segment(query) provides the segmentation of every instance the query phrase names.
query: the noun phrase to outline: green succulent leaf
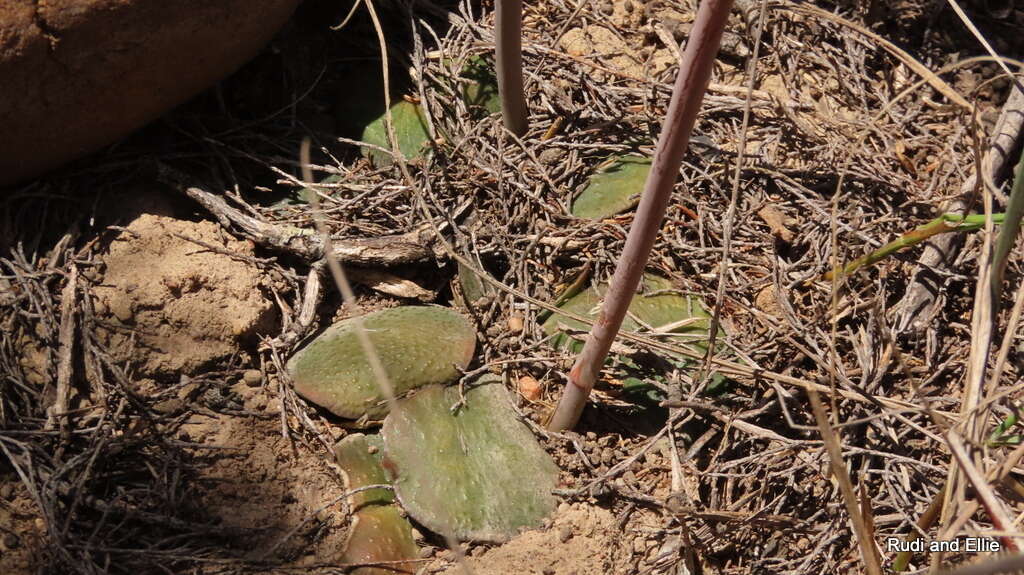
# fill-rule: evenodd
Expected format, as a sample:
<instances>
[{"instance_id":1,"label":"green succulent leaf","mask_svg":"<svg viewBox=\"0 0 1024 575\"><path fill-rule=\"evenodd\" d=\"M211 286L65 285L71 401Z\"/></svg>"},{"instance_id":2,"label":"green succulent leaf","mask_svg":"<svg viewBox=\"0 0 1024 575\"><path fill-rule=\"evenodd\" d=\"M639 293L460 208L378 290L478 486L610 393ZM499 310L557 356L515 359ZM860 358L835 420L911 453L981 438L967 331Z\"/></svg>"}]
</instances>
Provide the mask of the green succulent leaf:
<instances>
[{"instance_id":1,"label":"green succulent leaf","mask_svg":"<svg viewBox=\"0 0 1024 575\"><path fill-rule=\"evenodd\" d=\"M571 212L574 217L588 219L602 219L611 217L636 206L643 191L651 166L651 159L637 156L619 156L611 159L590 178L585 188L573 202Z\"/></svg>"},{"instance_id":2,"label":"green succulent leaf","mask_svg":"<svg viewBox=\"0 0 1024 575\"><path fill-rule=\"evenodd\" d=\"M698 349L706 349L710 319L710 315L698 297L672 293L673 288L669 280L648 273L643 279L643 293L636 295L631 302L628 313L622 324L622 331L634 332L649 328L657 330L665 330L677 335L672 341L689 344ZM586 333L590 329L586 324L554 314L543 323L542 327L547 335L554 336L551 345L577 354L582 347L582 342L569 334ZM596 317L603 293L607 290L607 285L592 286L566 301L558 307L568 312L583 316Z\"/></svg>"},{"instance_id":3,"label":"green succulent leaf","mask_svg":"<svg viewBox=\"0 0 1024 575\"><path fill-rule=\"evenodd\" d=\"M468 319L454 310L438 306L405 306L374 312L363 316L363 324L375 348L396 395L424 385L447 382L458 376L471 360L475 349L475 329ZM386 414L387 408L384 397L358 338L353 320L348 318L332 326L289 360L287 368L299 395L341 417L355 419L363 417L378 418Z\"/></svg>"},{"instance_id":4,"label":"green succulent leaf","mask_svg":"<svg viewBox=\"0 0 1024 575\"><path fill-rule=\"evenodd\" d=\"M393 125L399 148L406 159L412 160L421 156L430 141L430 137L425 117L419 105L401 99L392 103L391 112ZM366 126L360 139L367 144L372 144L388 150L392 149L387 133L386 120L386 115L382 114ZM381 166L392 164L392 155L367 147L362 152L377 165Z\"/></svg>"},{"instance_id":5,"label":"green succulent leaf","mask_svg":"<svg viewBox=\"0 0 1024 575\"><path fill-rule=\"evenodd\" d=\"M387 135L383 76L379 61L353 65L343 72L346 76L337 99L335 112L338 128L345 135L390 151L391 145ZM407 75L394 72L403 68L393 62L389 82L392 119L399 147L406 159L413 160L421 156L430 140L426 119L421 108L417 105L404 99L404 95L414 91ZM393 160L391 154L363 146L362 153L378 166L390 165Z\"/></svg>"},{"instance_id":6,"label":"green succulent leaf","mask_svg":"<svg viewBox=\"0 0 1024 575\"><path fill-rule=\"evenodd\" d=\"M472 307L482 298L491 294L493 290L490 285L484 283L480 276L469 267L460 262L458 265L458 271L457 278L460 291L467 306Z\"/></svg>"},{"instance_id":7,"label":"green succulent leaf","mask_svg":"<svg viewBox=\"0 0 1024 575\"><path fill-rule=\"evenodd\" d=\"M411 525L396 505L375 505L363 509L356 513L353 519L345 552L342 557L343 562L353 564L368 563L387 563L387 567L360 567L350 571L354 575L394 575L398 573L415 573L419 567L418 556L418 548L412 536Z\"/></svg>"},{"instance_id":8,"label":"green succulent leaf","mask_svg":"<svg viewBox=\"0 0 1024 575\"><path fill-rule=\"evenodd\" d=\"M558 469L530 431L516 416L505 388L498 377L486 376L465 390L465 403L453 413L452 406L461 401L458 387L428 386L401 400L385 421L382 429L389 466L398 499L412 518L434 531L463 540L502 542L526 528L536 527L554 510L555 500L552 491L557 485Z\"/></svg>"},{"instance_id":9,"label":"green succulent leaf","mask_svg":"<svg viewBox=\"0 0 1024 575\"><path fill-rule=\"evenodd\" d=\"M372 489L353 494L349 498L354 514L342 561L346 563L388 563L387 567L359 567L351 572L358 575L392 575L396 573L414 573L417 568L418 548L412 536L412 526L401 513L390 490L384 489ZM335 447L335 457L345 476L346 490L353 491L363 487L389 483L382 462L382 439L376 435L351 434L342 439Z\"/></svg>"},{"instance_id":10,"label":"green succulent leaf","mask_svg":"<svg viewBox=\"0 0 1024 575\"><path fill-rule=\"evenodd\" d=\"M622 390L626 397L638 404L655 404L655 405L666 398L663 392L655 386L636 377L628 377L622 381Z\"/></svg>"},{"instance_id":11,"label":"green succulent leaf","mask_svg":"<svg viewBox=\"0 0 1024 575\"><path fill-rule=\"evenodd\" d=\"M383 440L377 435L366 435L356 433L345 436L334 448L335 459L344 473L347 491L351 491L372 485L385 485L390 483L382 465L383 449ZM350 503L354 509L373 504L389 504L395 502L392 490L379 488L362 491L349 497Z\"/></svg>"},{"instance_id":12,"label":"green succulent leaf","mask_svg":"<svg viewBox=\"0 0 1024 575\"><path fill-rule=\"evenodd\" d=\"M463 101L470 107L479 107L493 114L501 111L501 104L496 77L491 67L484 58L477 56L470 59L463 68L461 75L469 81L463 87Z\"/></svg>"}]
</instances>

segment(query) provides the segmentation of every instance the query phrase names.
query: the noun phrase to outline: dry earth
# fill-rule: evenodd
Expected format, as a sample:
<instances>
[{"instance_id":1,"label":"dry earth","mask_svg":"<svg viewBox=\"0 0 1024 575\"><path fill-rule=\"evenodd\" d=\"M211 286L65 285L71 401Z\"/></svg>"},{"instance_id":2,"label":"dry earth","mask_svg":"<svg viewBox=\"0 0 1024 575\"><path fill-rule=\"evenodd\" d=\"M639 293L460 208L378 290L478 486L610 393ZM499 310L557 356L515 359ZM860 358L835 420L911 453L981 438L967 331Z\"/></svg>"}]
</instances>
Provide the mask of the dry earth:
<instances>
[{"instance_id":1,"label":"dry earth","mask_svg":"<svg viewBox=\"0 0 1024 575\"><path fill-rule=\"evenodd\" d=\"M246 349L253 349L259 336L271 334L275 326L275 309L269 297L269 278L253 264L254 247L253 243L232 239L214 222L189 222L145 214L132 222L114 238L101 258L92 292L101 341L108 348L112 360L140 376L158 378L176 378L178 374L195 374Z\"/></svg>"},{"instance_id":2,"label":"dry earth","mask_svg":"<svg viewBox=\"0 0 1024 575\"><path fill-rule=\"evenodd\" d=\"M362 11L341 36L328 30L349 8L311 0L272 47L233 78L138 136L67 171L11 190L3 205L0 244L0 573L337 574L348 526L341 478L329 450L352 426L295 397L280 367L306 336L346 314L332 288L320 290L308 258L205 209L183 193L193 186L267 224L313 228L308 205L295 199L298 141L314 135L317 177L338 177L321 188L330 227L343 242L429 229L399 171L371 166L340 133L336 104L353 90L350 67L378 59L373 25ZM845 7L843 25L785 6L769 11L752 98L727 290L715 303L720 257L753 43L749 2L734 16L695 138L651 265L681 291L701 295L723 311L725 344L750 364L794 378L858 390L828 403L841 428L852 479L872 505L877 536L907 534L945 481L950 456L922 402L951 413L958 410L970 347L970 313L980 240L972 234L939 277L939 304L921 331L898 330L899 302L915 274L913 251L850 278L840 298L813 281L833 259L855 256L941 213L974 165L970 118L925 85L892 102L919 77L862 31L869 28L907 48L932 69L979 52L973 40L927 14L927 3L904 3ZM643 373L620 361L610 365L576 434L539 436L562 470L563 502L546 525L497 546L465 545L463 559L425 529L420 535L423 573L499 574L680 573L689 566L708 574L860 572L859 551L801 388L750 376L718 396L705 396L691 374L630 343L617 350ZM549 302L583 269L607 280L631 216L586 223L568 217L565 207L609 154L650 152L668 96L678 43L690 30L693 2L615 2L527 4L525 45L533 129L521 147L501 136L499 118L472 116L459 99L458 61L491 53L491 8L465 13L379 7L402 70L425 82L403 95L430 110L437 150L412 168L431 215L488 273ZM508 293L488 293L471 305L481 338L478 361L521 385L520 409L536 424L557 400L568 357L546 344L536 310ZM422 240L432 257L362 268L356 294L364 310L428 301L456 306L455 268L436 244ZM982 126L990 128L1008 91L992 64L974 62L942 77L977 99ZM669 389L684 408L640 408L623 388L634 375ZM978 4L971 11L1009 55L1024 53L1011 31L1024 15L993 16ZM1014 350L991 420L1006 416L1020 397L1021 353ZM175 185L153 163L190 175L195 186ZM988 516L978 512L965 523L967 533L991 530ZM67 384L68 421L53 416L64 377ZM984 464L1001 462L1012 447L995 444ZM912 405L896 413L871 402L885 399ZM1009 270L1011 284L1021 283L1019 248ZM415 24L425 47L418 54L408 32Z\"/></svg>"}]
</instances>

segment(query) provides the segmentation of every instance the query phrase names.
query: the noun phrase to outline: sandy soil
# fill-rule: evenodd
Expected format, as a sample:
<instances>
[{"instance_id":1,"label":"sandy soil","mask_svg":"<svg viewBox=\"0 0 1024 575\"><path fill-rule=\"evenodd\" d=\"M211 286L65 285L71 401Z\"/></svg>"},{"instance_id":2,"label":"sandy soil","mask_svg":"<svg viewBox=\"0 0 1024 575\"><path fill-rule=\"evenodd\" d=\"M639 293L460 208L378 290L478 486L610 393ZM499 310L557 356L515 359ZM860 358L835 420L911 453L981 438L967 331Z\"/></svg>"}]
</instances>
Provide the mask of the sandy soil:
<instances>
[{"instance_id":1,"label":"sandy soil","mask_svg":"<svg viewBox=\"0 0 1024 575\"><path fill-rule=\"evenodd\" d=\"M322 173L340 177L321 189L332 231L338 239L382 238L423 228L424 219L399 171L374 167L333 130L336 101L349 95L352 79L334 71L356 60L376 61L376 35L364 15L340 36L323 23L342 21L344 9L307 1L303 21L240 75L112 154L113 160L27 186L28 208L2 215L20 224L0 262L0 481L0 574L168 572L195 575L336 574L349 526L343 483L330 448L355 426L297 397L281 370L291 353L316 331L349 314L327 277L310 272L320 263L221 221L187 196L148 206L143 193L110 201L120 179L141 179L146 192L178 193L140 167L154 159L195 175L198 186L270 226L312 229L309 206L295 192L297 142L313 132ZM853 480L871 499L879 535L906 534L941 486L950 459L931 418L908 407L895 417L857 394L921 404L921 393L953 413L969 352L970 298L979 240L973 237L942 277L940 315L923 333L896 333L887 323L912 276L917 254L907 253L852 278L839 300L813 280L835 256L848 257L931 218L972 167L970 125L927 86L914 89L886 117L874 118L882 104L919 79L898 59L846 28L803 14L774 11L755 80L727 291L714 303L732 170L745 101L750 29L735 17L652 266L682 292L704 295L724 312L724 341L752 363L800 381L863 385L855 395L828 397L835 418L859 422L841 429ZM744 378L721 395L705 396L690 372L630 342L603 376L575 434L538 436L561 470L562 503L544 525L500 545L463 544L456 553L436 534L418 529L422 573L582 575L593 573L668 575L691 562L704 574L738 575L750 572L841 573L860 567L856 543L802 388L759 377ZM688 4L618 0L598 3L537 2L525 18L534 131L522 147L503 138L498 117L467 116L451 99L466 81L448 67L450 56L489 55L489 20L433 18L445 52L430 43L423 62L428 89L401 94L433 111L435 158L413 165L433 216L494 277L549 302L584 268L606 281L631 216L586 223L567 217L564 207L608 155L649 152L667 97L678 44L693 24ZM478 358L520 390L518 409L540 425L557 399L569 357L545 344L537 309L508 294L490 292L470 303L479 333ZM459 306L456 270L436 245L426 259L375 268L350 267L363 310L427 302ZM891 30L900 43L924 45L919 58L938 63L950 50L914 38L928 17L910 5L888 20L855 8L846 17ZM627 360L647 370L639 376L682 394L684 408L641 407L624 393ZM1004 96L990 68L948 76L962 92L978 88L985 126ZM56 205L75 215L47 226L47 240L35 236L35 216ZM66 369L70 415L64 425L51 413ZM406 13L381 11L389 30L406 30ZM850 145L869 121L876 122L861 148ZM71 351L59 333L69 319L74 323ZM835 210L840 169L849 186ZM1019 379L1017 351L1006 376ZM989 529L983 518L968 528Z\"/></svg>"},{"instance_id":2,"label":"sandy soil","mask_svg":"<svg viewBox=\"0 0 1024 575\"><path fill-rule=\"evenodd\" d=\"M253 264L254 245L229 237L214 222L191 222L145 214L132 222L114 238L101 260L102 275L93 289L94 305L103 340L115 361L144 376L167 379L195 373L246 349L253 349L259 336L273 333L277 312L268 296L270 279Z\"/></svg>"}]
</instances>

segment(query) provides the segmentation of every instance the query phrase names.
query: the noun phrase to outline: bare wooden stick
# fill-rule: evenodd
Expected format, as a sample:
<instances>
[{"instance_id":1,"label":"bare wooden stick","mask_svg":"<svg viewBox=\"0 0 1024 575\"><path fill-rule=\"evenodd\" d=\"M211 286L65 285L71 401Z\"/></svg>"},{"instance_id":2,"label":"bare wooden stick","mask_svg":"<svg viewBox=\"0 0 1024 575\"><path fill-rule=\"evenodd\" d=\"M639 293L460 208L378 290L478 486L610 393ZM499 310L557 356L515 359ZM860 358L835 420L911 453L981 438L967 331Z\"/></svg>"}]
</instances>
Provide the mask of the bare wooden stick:
<instances>
[{"instance_id":1,"label":"bare wooden stick","mask_svg":"<svg viewBox=\"0 0 1024 575\"><path fill-rule=\"evenodd\" d=\"M1018 554L1002 556L989 561L981 563L976 563L948 571L944 571L939 575L982 575L1013 574L1020 573L1024 568L1024 555Z\"/></svg>"},{"instance_id":2,"label":"bare wooden stick","mask_svg":"<svg viewBox=\"0 0 1024 575\"><path fill-rule=\"evenodd\" d=\"M504 124L509 131L520 137L528 131L528 112L524 92L521 45L522 25L522 0L497 0L495 25L496 61L498 87Z\"/></svg>"},{"instance_id":3,"label":"bare wooden stick","mask_svg":"<svg viewBox=\"0 0 1024 575\"><path fill-rule=\"evenodd\" d=\"M1001 531L1010 532L1014 530L1014 523L1007 513L983 475L973 464L963 442L955 431L950 430L947 435L947 440L954 456L972 485L981 503L994 526ZM1019 548L1013 538L1008 536L1001 536L1000 540L1007 549L1017 551Z\"/></svg>"},{"instance_id":4,"label":"bare wooden stick","mask_svg":"<svg viewBox=\"0 0 1024 575\"><path fill-rule=\"evenodd\" d=\"M62 437L67 438L70 432L67 414L71 379L73 370L72 363L74 349L75 315L78 274L77 266L72 262L66 283L61 293L61 317L58 337L59 353L59 360L57 368L56 399L52 409L50 422L57 421Z\"/></svg>"},{"instance_id":5,"label":"bare wooden stick","mask_svg":"<svg viewBox=\"0 0 1024 575\"><path fill-rule=\"evenodd\" d=\"M899 311L896 327L898 331L922 331L930 325L932 319L941 307L937 297L940 292L935 271L947 269L956 258L959 248L957 235L948 234L939 236L928 242L924 251L918 261L918 269L903 298L896 306ZM981 164L981 173L972 174L961 186L960 197L942 209L947 212L961 213L970 209L965 199L974 194L980 182L998 186L1009 171L1011 154L1020 138L1024 124L1024 91L1014 88L1003 108L989 143L989 148Z\"/></svg>"},{"instance_id":6,"label":"bare wooden stick","mask_svg":"<svg viewBox=\"0 0 1024 575\"><path fill-rule=\"evenodd\" d=\"M311 230L270 223L249 215L230 205L220 196L207 191L192 182L191 178L165 165L160 165L158 179L172 186L204 207L227 229L235 228L244 236L263 246L297 256L310 262L320 261L324 256L325 244L322 238ZM431 235L424 230L415 230L404 234L372 238L332 239L331 248L334 256L343 263L366 266L389 266L432 260L434 256L430 239Z\"/></svg>"},{"instance_id":7,"label":"bare wooden stick","mask_svg":"<svg viewBox=\"0 0 1024 575\"><path fill-rule=\"evenodd\" d=\"M829 458L831 468L833 475L837 481L849 515L852 521L866 572L870 575L881 575L882 571L874 540L869 534L869 529L864 520L864 511L860 508L849 477L849 472L843 460L840 442L830 424L817 391L809 390L808 395L816 421L822 436Z\"/></svg>"},{"instance_id":8,"label":"bare wooden stick","mask_svg":"<svg viewBox=\"0 0 1024 575\"><path fill-rule=\"evenodd\" d=\"M733 0L705 0L699 7L683 56L665 121L642 197L600 312L569 375L569 380L548 425L549 429L559 431L573 428L577 422L639 283L662 222L709 80L722 35Z\"/></svg>"}]
</instances>

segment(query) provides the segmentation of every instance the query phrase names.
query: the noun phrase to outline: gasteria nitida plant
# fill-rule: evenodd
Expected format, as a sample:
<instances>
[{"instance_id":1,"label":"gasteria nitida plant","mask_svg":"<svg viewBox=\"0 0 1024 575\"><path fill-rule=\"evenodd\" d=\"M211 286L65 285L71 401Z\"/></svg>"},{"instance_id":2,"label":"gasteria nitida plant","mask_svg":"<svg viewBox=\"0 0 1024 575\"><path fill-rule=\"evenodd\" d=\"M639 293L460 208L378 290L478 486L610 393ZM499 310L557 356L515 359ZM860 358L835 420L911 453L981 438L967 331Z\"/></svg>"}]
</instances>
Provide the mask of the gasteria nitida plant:
<instances>
[{"instance_id":1,"label":"gasteria nitida plant","mask_svg":"<svg viewBox=\"0 0 1024 575\"><path fill-rule=\"evenodd\" d=\"M507 129L517 136L523 136L528 129L527 110L524 92L521 49L522 11L522 0L496 0L496 61L498 88L503 120Z\"/></svg>"},{"instance_id":2,"label":"gasteria nitida plant","mask_svg":"<svg viewBox=\"0 0 1024 575\"><path fill-rule=\"evenodd\" d=\"M680 67L661 134L658 141L651 170L624 247L599 314L569 375L569 380L547 426L554 431L570 429L576 425L640 281L660 227L709 81L724 29L733 0L704 0L699 8L680 63Z\"/></svg>"}]
</instances>

